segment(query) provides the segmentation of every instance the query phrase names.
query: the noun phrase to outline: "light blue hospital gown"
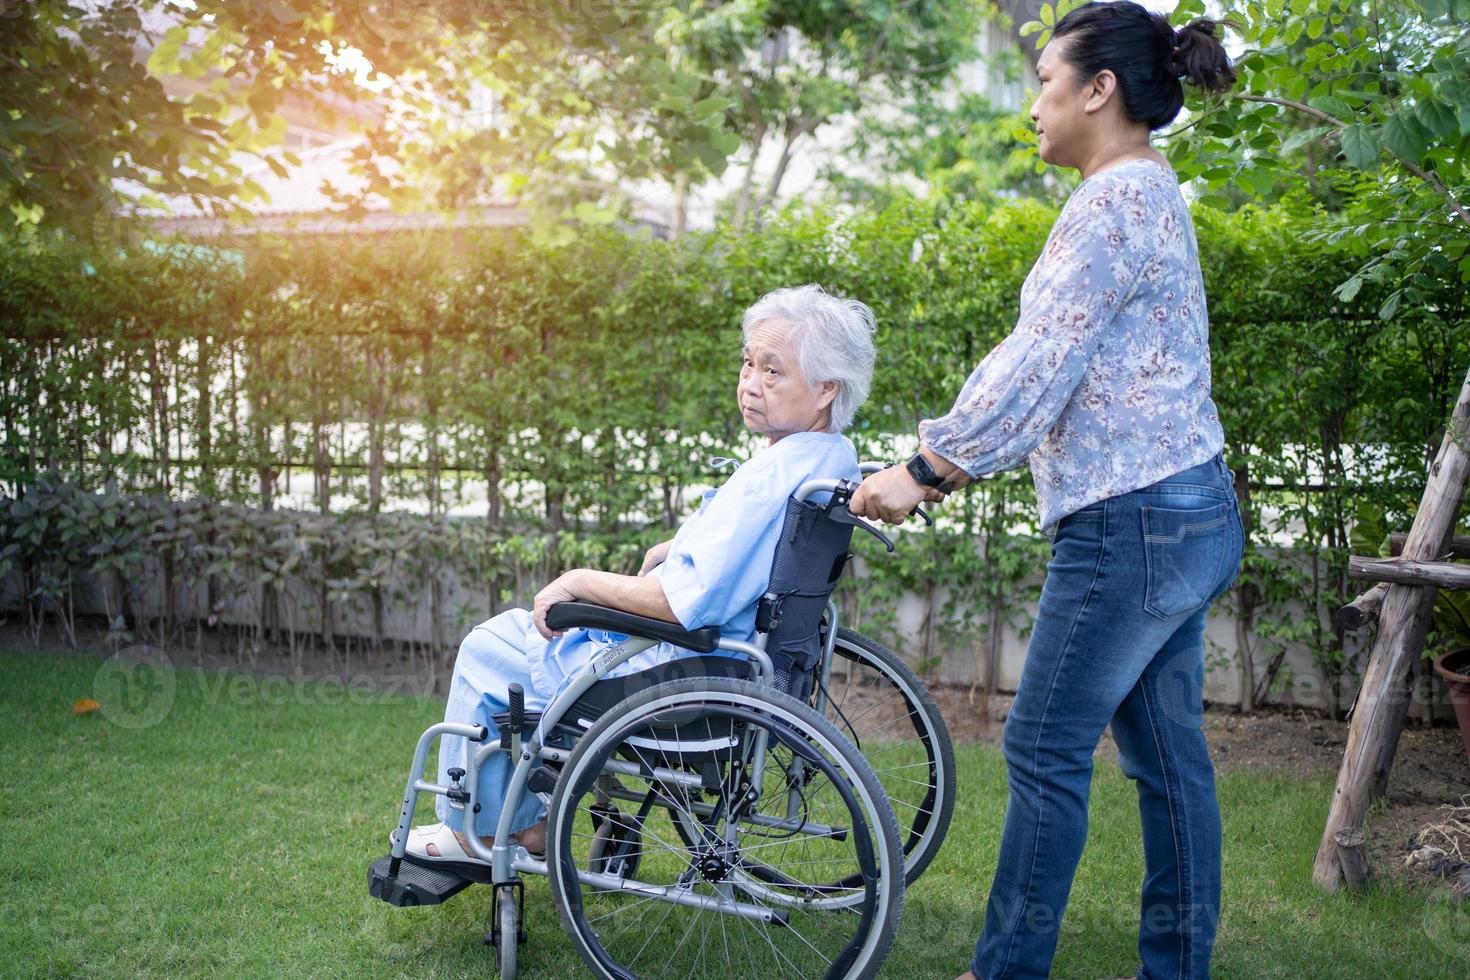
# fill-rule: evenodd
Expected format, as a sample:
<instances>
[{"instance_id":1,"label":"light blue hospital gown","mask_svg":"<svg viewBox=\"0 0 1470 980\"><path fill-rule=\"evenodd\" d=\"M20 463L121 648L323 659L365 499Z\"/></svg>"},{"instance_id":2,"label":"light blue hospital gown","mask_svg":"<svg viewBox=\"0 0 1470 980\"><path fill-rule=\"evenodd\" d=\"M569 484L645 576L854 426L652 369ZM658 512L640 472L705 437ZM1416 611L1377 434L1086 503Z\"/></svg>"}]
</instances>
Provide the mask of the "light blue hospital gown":
<instances>
[{"instance_id":1,"label":"light blue hospital gown","mask_svg":"<svg viewBox=\"0 0 1470 980\"><path fill-rule=\"evenodd\" d=\"M723 636L747 641L754 637L757 602L765 590L788 499L807 480L818 478L860 479L854 447L840 434L807 432L790 435L752 455L718 490L708 491L697 512L679 528L665 562L650 573L660 579L672 610L686 630L718 625ZM602 631L573 630L549 644L535 630L530 612L515 608L476 626L462 642L456 662L445 713L445 721L486 725L493 743L499 736L491 716L506 709L509 684L522 684L527 711L540 711L599 652L611 643ZM513 767L504 752L489 755L480 771L478 831L483 836L493 836ZM682 648L662 643L632 658L613 672L614 676L635 672L690 653ZM441 742L439 779L447 784L449 767L466 768L467 740L445 736ZM540 820L545 807L529 793L514 815L513 830L527 828ZM435 805L439 818L456 831L464 831L464 809L441 796Z\"/></svg>"}]
</instances>

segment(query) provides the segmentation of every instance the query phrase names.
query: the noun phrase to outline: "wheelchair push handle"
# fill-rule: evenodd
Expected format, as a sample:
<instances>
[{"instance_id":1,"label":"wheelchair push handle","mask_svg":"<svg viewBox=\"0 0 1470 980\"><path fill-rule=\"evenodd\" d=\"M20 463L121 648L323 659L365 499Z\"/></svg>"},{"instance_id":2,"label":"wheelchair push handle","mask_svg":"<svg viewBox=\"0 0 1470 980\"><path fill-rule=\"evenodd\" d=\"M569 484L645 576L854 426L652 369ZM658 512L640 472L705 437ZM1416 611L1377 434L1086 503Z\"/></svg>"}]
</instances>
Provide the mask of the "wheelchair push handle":
<instances>
[{"instance_id":1,"label":"wheelchair push handle","mask_svg":"<svg viewBox=\"0 0 1470 980\"><path fill-rule=\"evenodd\" d=\"M860 473L865 477L872 474L892 467L895 463L880 461L864 461L859 464ZM921 518L927 527L934 527L934 521L926 511L920 506L917 505L909 512L910 516L917 516Z\"/></svg>"},{"instance_id":2,"label":"wheelchair push handle","mask_svg":"<svg viewBox=\"0 0 1470 980\"><path fill-rule=\"evenodd\" d=\"M830 519L839 523L848 524L867 532L883 544L888 552L892 553L895 549L894 541L866 521L852 514L844 502L829 508L828 515Z\"/></svg>"},{"instance_id":3,"label":"wheelchair push handle","mask_svg":"<svg viewBox=\"0 0 1470 980\"><path fill-rule=\"evenodd\" d=\"M806 482L793 494L797 500L805 501L814 494L826 491L832 495L825 507L828 518L839 523L847 524L865 531L882 543L888 552L893 552L895 548L894 541L866 521L852 514L847 504L858 485L846 480L819 479Z\"/></svg>"}]
</instances>

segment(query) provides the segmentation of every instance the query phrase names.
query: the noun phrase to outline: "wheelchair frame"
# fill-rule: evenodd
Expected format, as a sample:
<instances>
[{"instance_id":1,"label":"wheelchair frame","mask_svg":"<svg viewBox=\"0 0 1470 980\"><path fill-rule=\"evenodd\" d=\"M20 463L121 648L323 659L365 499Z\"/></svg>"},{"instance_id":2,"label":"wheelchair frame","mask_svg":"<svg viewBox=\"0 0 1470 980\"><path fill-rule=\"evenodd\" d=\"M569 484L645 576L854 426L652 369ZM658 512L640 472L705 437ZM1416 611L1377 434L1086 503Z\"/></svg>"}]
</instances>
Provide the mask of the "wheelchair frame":
<instances>
[{"instance_id":1,"label":"wheelchair frame","mask_svg":"<svg viewBox=\"0 0 1470 980\"><path fill-rule=\"evenodd\" d=\"M369 871L370 892L396 905L434 904L478 880L493 886L492 927L485 940L497 947L502 977L515 976L518 944L524 940L522 874L554 875L550 857L539 859L511 839L515 811L531 787L532 774L544 761L565 768L576 750L548 744L549 737L581 698L631 658L657 644L658 639L632 635L599 652L546 707L530 736L525 736L519 685L512 687L510 723L500 728L516 763L497 822L494 845L487 847L476 833L474 815L479 812L479 769L493 752L507 751L503 742L491 742L486 726L441 721L425 730L417 743L384 876L380 860ZM463 802L468 829L464 836L470 853L488 865L488 875L465 877L463 864L441 870L405 857L406 843L419 796L425 792ZM631 887L622 876L578 868L575 877L593 889L635 891L638 895L769 923L774 920L770 906L736 900L734 892L746 886L720 888L720 898L657 885ZM710 649L738 655L754 666L757 679L749 684L752 697L774 711L789 697L777 686L777 672L767 648L770 633L758 630L752 642L719 637ZM827 731L806 733L839 742L856 752L845 732L823 715L839 631L837 608L827 599L825 630L817 670L820 680L809 708ZM422 778L433 742L444 735L460 736L479 746L467 759L460 785L445 785ZM878 799L871 802L892 829L893 840L879 849L879 874L897 878L884 929L896 928L907 869L886 793L878 783ZM788 783L785 818L762 814L749 817L757 826L814 837L837 836L833 828L804 819L796 792ZM652 770L630 761L605 759L604 774L649 777L698 792L703 782L698 773L664 768ZM464 882L437 895L414 894L414 883L400 881L406 861L412 876L454 875ZM749 782L761 795L769 732L762 727L751 741L755 759ZM851 484L831 479L807 481L792 497L804 502L817 493L851 492ZM549 620L555 629L589 625L577 615L583 604L567 603L553 608ZM619 719L639 697L637 693L609 707L602 717ZM891 552L893 543L870 526L848 515L848 521L880 538ZM940 799L943 816L938 832L941 839L953 800ZM942 792L953 794L952 758L946 758L951 775ZM922 859L926 865L939 843L935 840ZM881 464L863 464L864 474L881 468ZM706 628L704 638L718 635L714 628ZM885 834L883 827L872 827L872 834Z\"/></svg>"}]
</instances>

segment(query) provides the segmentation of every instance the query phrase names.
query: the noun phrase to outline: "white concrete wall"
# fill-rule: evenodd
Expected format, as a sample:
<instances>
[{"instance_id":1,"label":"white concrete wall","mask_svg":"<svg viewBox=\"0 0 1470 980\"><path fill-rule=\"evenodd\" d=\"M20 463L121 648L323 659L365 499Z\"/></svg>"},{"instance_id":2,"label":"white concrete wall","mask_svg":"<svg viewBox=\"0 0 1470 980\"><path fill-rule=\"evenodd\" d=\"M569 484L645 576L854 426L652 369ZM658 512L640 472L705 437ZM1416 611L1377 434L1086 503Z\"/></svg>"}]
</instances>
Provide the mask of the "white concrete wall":
<instances>
[{"instance_id":1,"label":"white concrete wall","mask_svg":"<svg viewBox=\"0 0 1470 980\"><path fill-rule=\"evenodd\" d=\"M511 589L520 604L527 603L535 583L496 582L490 584L466 581L456 570L447 568L440 572L443 594L440 636L453 648L472 626L490 616L489 590ZM1239 704L1240 678L1236 655L1235 619L1225 598L1213 609L1207 628L1207 669L1205 698L1213 703ZM384 632L386 638L429 643L433 637L427 589L401 581L391 582L384 599ZM1271 694L1267 701L1318 709L1328 708L1331 704L1309 650L1303 643L1289 647L1282 673L1294 679L1293 685ZM973 649L940 645L938 660L924 675L935 682L969 685L977 675ZM289 617L298 631L315 632L320 619L316 597L302 580L286 590L281 612L283 626ZM1010 625L1003 628L998 681L1001 691L1013 691L1019 681L1028 641ZM354 608L337 607L337 635L371 636L371 603L365 594ZM135 579L135 593L143 608L155 616L162 607L162 574L156 567ZM901 599L896 613L900 634L917 638L925 611L921 595L909 594ZM177 587L175 600L181 615L189 618L208 615L205 584L197 582ZM104 614L105 606L99 583L83 579L77 584L76 611L80 614ZM222 624L251 624L257 620L253 601L237 596L218 612ZM1359 672L1365 662L1371 630L1348 635L1349 649ZM18 609L19 583L14 571L0 586L0 609ZM860 561L857 570L841 585L844 590L863 589ZM899 651L912 661L919 654L920 645L917 639ZM1035 612L1034 602L1027 602L1024 615L1010 617L1029 623ZM393 601L390 593L402 587L408 595L407 601ZM1294 618L1309 615L1305 606L1292 609ZM1257 654L1256 670L1264 671L1266 656ZM947 599L942 590L936 597L936 609ZM1447 705L1441 704L1437 714L1450 718ZM1038 569L1033 585L1040 585L1042 570ZM1304 565L1310 558L1301 554L1297 560Z\"/></svg>"}]
</instances>

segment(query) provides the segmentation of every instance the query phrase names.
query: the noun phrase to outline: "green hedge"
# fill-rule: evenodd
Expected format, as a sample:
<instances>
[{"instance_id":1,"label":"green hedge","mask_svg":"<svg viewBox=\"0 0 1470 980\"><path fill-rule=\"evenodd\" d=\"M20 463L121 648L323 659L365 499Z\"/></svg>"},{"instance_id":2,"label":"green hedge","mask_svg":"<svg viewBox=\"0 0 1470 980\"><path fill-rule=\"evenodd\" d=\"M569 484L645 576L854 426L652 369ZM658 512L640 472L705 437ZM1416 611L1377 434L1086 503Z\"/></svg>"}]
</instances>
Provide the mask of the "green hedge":
<instances>
[{"instance_id":1,"label":"green hedge","mask_svg":"<svg viewBox=\"0 0 1470 980\"><path fill-rule=\"evenodd\" d=\"M83 489L207 499L271 510L279 507L284 475L313 476L312 510L373 516L407 499L437 515L473 509L497 540L577 539L580 556L619 564L682 517L690 488L711 481L706 458L750 451L733 408L740 311L769 288L811 281L870 303L880 322L880 358L872 396L852 434L864 457L892 458L909 447L916 420L943 412L975 363L1014 326L1019 288L1056 215L1047 205L1024 201L936 213L912 204L873 213L794 209L753 235L718 231L671 243L613 230L589 231L570 246L549 247L518 233L249 241L231 251L142 249L116 256L17 242L0 243L0 415L3 434L0 481L12 497L43 479ZM1341 639L1323 622L1272 621L1292 596L1326 609L1354 590L1344 576L1349 531L1365 506L1400 524L1419 497L1423 468L1460 384L1470 338L1463 295L1446 285L1427 303L1382 322L1369 287L1345 305L1332 294L1357 261L1332 239L1331 217L1281 208L1225 213L1195 209L1210 305L1216 393L1257 543L1292 544L1324 555L1331 573L1307 579L1263 559L1250 565L1236 593L1267 659L1289 639L1312 643L1328 673L1341 669ZM899 560L873 563L860 598L878 627L901 589L930 594L933 607L923 636L907 644L919 659L994 631L998 615L1015 615L1017 591L1046 555L1036 535L1029 478L1023 471L985 481L945 507L941 532L911 538ZM470 499L471 486L488 487L488 500Z\"/></svg>"}]
</instances>

